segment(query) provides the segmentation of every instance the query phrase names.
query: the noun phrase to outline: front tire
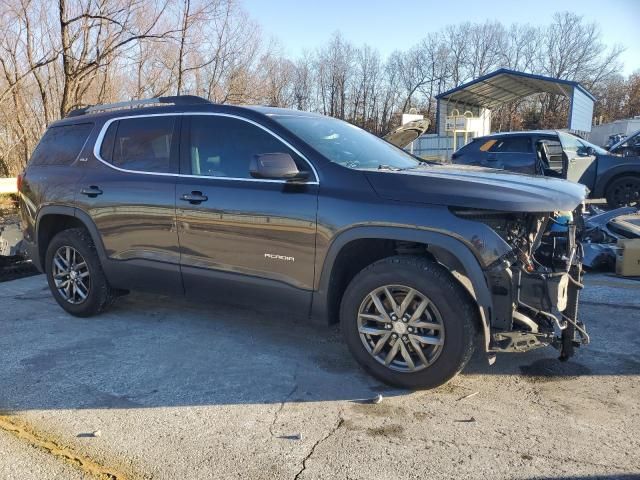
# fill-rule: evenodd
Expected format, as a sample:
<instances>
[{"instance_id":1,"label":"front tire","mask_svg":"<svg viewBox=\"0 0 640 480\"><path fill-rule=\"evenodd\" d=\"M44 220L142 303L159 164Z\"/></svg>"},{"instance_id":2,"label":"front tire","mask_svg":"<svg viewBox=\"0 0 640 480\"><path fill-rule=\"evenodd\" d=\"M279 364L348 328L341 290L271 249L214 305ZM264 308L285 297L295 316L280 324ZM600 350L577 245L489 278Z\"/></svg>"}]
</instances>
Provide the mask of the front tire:
<instances>
[{"instance_id":1,"label":"front tire","mask_svg":"<svg viewBox=\"0 0 640 480\"><path fill-rule=\"evenodd\" d=\"M349 349L358 362L372 375L390 385L412 389L428 389L442 385L459 373L470 359L474 349L477 308L469 295L444 267L426 258L409 256L394 256L377 261L356 275L349 285L342 299L340 316L342 332Z\"/></svg>"},{"instance_id":2,"label":"front tire","mask_svg":"<svg viewBox=\"0 0 640 480\"><path fill-rule=\"evenodd\" d=\"M640 205L640 176L632 175L625 175L615 179L607 186L605 194L608 206L611 208L617 208L625 206L636 206Z\"/></svg>"},{"instance_id":3,"label":"front tire","mask_svg":"<svg viewBox=\"0 0 640 480\"><path fill-rule=\"evenodd\" d=\"M88 317L98 314L110 305L115 297L115 292L109 285L103 271L93 240L87 231L81 228L73 228L61 232L54 236L47 248L45 260L47 281L54 297L58 304L67 312L77 317Z\"/></svg>"}]
</instances>

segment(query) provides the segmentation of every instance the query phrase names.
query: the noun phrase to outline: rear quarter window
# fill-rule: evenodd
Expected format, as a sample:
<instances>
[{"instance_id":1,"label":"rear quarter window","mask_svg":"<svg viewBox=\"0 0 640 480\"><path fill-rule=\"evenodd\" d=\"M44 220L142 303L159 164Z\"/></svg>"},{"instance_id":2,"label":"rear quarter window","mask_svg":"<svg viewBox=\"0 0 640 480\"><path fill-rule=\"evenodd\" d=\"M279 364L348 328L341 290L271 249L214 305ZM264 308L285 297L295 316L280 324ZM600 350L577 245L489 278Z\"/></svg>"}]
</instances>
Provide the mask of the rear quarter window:
<instances>
[{"instance_id":1,"label":"rear quarter window","mask_svg":"<svg viewBox=\"0 0 640 480\"><path fill-rule=\"evenodd\" d=\"M50 127L45 133L32 155L30 162L31 165L70 165L77 159L93 128L93 123L76 124Z\"/></svg>"},{"instance_id":2,"label":"rear quarter window","mask_svg":"<svg viewBox=\"0 0 640 480\"><path fill-rule=\"evenodd\" d=\"M158 116L123 119L113 122L106 131L100 148L100 157L105 161L117 167L134 171L158 173L170 173L174 170L171 164L172 149L174 145L174 132L176 119L172 116Z\"/></svg>"},{"instance_id":3,"label":"rear quarter window","mask_svg":"<svg viewBox=\"0 0 640 480\"><path fill-rule=\"evenodd\" d=\"M488 147L487 151L494 153L531 153L531 138L524 136L517 136L515 137L509 137L496 139L493 144Z\"/></svg>"},{"instance_id":4,"label":"rear quarter window","mask_svg":"<svg viewBox=\"0 0 640 480\"><path fill-rule=\"evenodd\" d=\"M482 140L478 139L472 139L472 141L465 145L459 148L455 153L458 155L474 151L477 151L479 147L481 148L483 144Z\"/></svg>"}]
</instances>

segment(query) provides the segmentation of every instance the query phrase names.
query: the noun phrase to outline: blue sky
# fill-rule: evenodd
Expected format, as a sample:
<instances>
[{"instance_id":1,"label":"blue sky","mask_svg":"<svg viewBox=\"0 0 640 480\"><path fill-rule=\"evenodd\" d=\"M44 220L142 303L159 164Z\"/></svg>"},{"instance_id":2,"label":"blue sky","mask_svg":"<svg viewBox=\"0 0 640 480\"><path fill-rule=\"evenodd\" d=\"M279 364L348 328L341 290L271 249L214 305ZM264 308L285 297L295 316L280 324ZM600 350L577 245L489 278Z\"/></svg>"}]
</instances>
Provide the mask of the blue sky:
<instances>
[{"instance_id":1,"label":"blue sky","mask_svg":"<svg viewBox=\"0 0 640 480\"><path fill-rule=\"evenodd\" d=\"M245 9L261 26L265 34L279 40L286 53L296 56L306 49L311 50L325 42L335 30L340 30L347 39L358 45L367 43L375 47L385 56L396 49L403 49L415 43L430 31L437 31L444 25L466 21L479 22L494 18L505 24L516 22L543 25L549 23L554 11L567 10L583 16L590 22L599 22L604 41L608 44L620 43L627 48L622 58L625 76L640 69L640 0L536 0L523 2L516 0L420 0L387 1L374 0L242 0Z\"/></svg>"}]
</instances>

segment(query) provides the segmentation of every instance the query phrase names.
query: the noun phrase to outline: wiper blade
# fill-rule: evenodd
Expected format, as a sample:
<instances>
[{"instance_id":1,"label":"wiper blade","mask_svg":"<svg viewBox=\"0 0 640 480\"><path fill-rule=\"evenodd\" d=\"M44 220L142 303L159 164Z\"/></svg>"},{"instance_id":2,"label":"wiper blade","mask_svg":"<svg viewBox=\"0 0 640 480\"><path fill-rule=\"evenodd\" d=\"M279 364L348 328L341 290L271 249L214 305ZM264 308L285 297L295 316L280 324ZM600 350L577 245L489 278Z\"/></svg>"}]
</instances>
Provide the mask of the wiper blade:
<instances>
[{"instance_id":1,"label":"wiper blade","mask_svg":"<svg viewBox=\"0 0 640 480\"><path fill-rule=\"evenodd\" d=\"M393 167L389 165L384 164L380 164L377 168L379 170L399 171L403 170L402 169L397 167Z\"/></svg>"},{"instance_id":2,"label":"wiper blade","mask_svg":"<svg viewBox=\"0 0 640 480\"><path fill-rule=\"evenodd\" d=\"M435 162L424 160L419 160L419 162L416 166L412 167L408 167L403 170L410 170L419 168L427 166L431 166L435 164L437 164L437 162Z\"/></svg>"}]
</instances>

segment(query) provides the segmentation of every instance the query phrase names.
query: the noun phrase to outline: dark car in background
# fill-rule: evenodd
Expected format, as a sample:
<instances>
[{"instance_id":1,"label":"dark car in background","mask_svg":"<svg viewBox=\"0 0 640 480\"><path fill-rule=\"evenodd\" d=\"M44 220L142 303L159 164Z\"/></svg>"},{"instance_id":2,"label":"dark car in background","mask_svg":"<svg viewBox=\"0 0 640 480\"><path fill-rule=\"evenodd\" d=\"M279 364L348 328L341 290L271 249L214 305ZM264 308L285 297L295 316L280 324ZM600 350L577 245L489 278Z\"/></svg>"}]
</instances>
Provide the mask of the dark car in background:
<instances>
[{"instance_id":1,"label":"dark car in background","mask_svg":"<svg viewBox=\"0 0 640 480\"><path fill-rule=\"evenodd\" d=\"M614 145L616 145L621 142L627 138L627 136L623 134L615 134L609 136L606 142L603 146L605 149L610 151Z\"/></svg>"},{"instance_id":2,"label":"dark car in background","mask_svg":"<svg viewBox=\"0 0 640 480\"><path fill-rule=\"evenodd\" d=\"M615 143L614 143L608 148L609 152L613 154L618 155L625 157L640 157L640 130L639 130L629 136L622 135L620 139Z\"/></svg>"},{"instance_id":3,"label":"dark car in background","mask_svg":"<svg viewBox=\"0 0 640 480\"><path fill-rule=\"evenodd\" d=\"M631 155L619 155L592 144L574 135L565 132L544 130L500 133L476 138L453 154L452 159L453 164L473 165L566 179L583 184L590 190L589 198L606 198L608 205L613 208L628 205L632 206L640 204L640 157Z\"/></svg>"}]
</instances>

